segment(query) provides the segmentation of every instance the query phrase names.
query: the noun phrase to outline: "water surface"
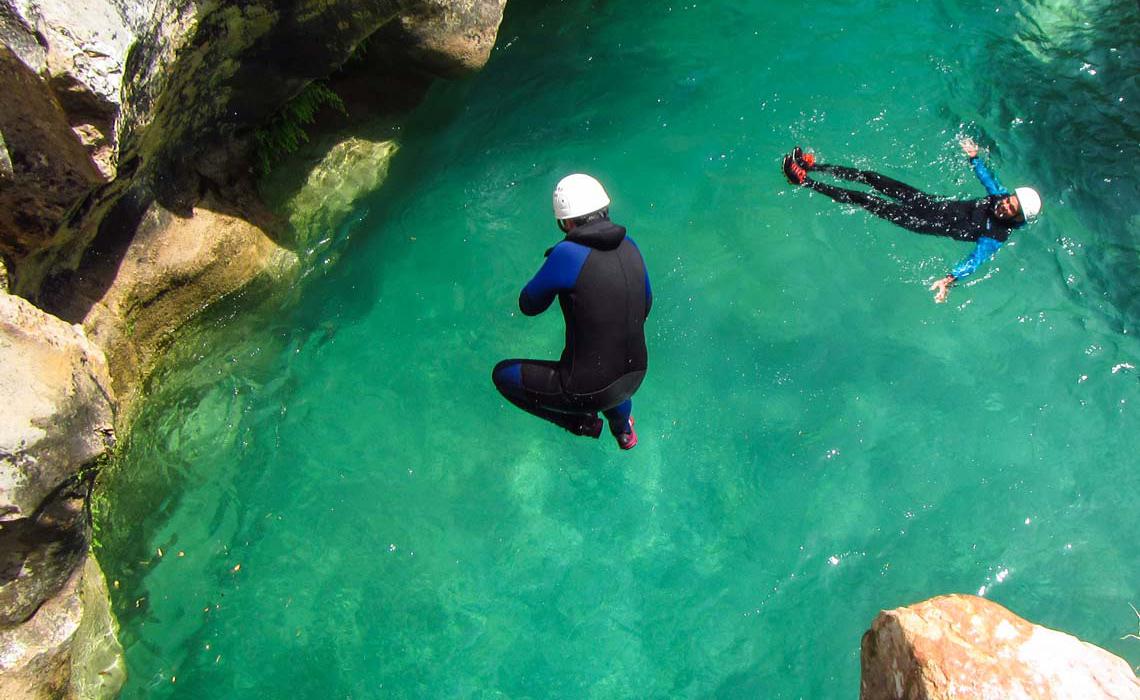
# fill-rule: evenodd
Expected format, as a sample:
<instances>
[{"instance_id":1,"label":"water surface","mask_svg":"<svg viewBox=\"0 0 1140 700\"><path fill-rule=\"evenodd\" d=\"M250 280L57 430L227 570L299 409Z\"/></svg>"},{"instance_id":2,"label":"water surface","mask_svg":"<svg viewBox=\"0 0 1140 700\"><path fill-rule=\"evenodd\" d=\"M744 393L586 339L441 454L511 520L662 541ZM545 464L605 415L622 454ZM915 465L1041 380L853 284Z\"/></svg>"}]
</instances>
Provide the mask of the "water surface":
<instances>
[{"instance_id":1,"label":"water surface","mask_svg":"<svg viewBox=\"0 0 1140 700\"><path fill-rule=\"evenodd\" d=\"M1133 604L1139 604L1138 469L1140 145L1140 9L1126 2L834 2L645 4L511 0L491 64L472 80L437 85L406 127L390 179L311 260L293 301L265 303L254 293L204 320L155 379L118 473L109 483L114 511L103 519L100 557L112 582L131 675L123 697L695 697L856 698L860 636L878 611L950 592L980 593L1037 622L1068 631L1140 664ZM508 356L556 357L562 336L557 312L529 320L516 312L517 293L559 235L549 215L550 190L561 175L587 170L609 186L613 217L638 239L654 281L649 376L634 401L641 445L624 454L609 440L577 439L505 405L488 379L494 362ZM942 306L925 289L970 250L968 245L909 233L783 181L779 157L799 142L826 160L875 169L941 195L981 195L955 143L961 133L976 137L1005 185L1034 184L1044 195L1044 217Z\"/></svg>"}]
</instances>

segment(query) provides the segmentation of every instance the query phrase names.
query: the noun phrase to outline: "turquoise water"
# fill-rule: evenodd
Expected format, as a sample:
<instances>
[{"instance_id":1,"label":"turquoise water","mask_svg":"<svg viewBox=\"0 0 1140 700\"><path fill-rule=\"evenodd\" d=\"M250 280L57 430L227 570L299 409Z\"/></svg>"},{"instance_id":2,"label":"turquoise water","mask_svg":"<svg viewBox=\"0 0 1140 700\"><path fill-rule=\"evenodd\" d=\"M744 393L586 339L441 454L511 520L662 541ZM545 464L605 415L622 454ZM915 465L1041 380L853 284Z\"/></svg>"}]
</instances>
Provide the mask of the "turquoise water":
<instances>
[{"instance_id":1,"label":"turquoise water","mask_svg":"<svg viewBox=\"0 0 1140 700\"><path fill-rule=\"evenodd\" d=\"M631 4L512 0L489 67L470 81L437 85L407 125L390 181L319 251L293 301L269 303L254 293L211 315L160 371L110 490L100 549L122 625L130 678L123 697L684 697L855 698L858 692L860 636L878 611L950 592L980 593L1039 623L1066 630L1140 665L1135 605L1140 605L1137 528L1140 377L1140 175L1137 158L1140 139L1140 10L1130 2L842 2ZM613 216L638 239L653 277L656 304L648 325L650 372L634 403L641 445L624 454L609 440L577 439L504 404L488 377L503 356L555 357L561 346L560 315L526 319L516 311L517 293L559 236L549 216L549 191L563 173L591 171L609 186ZM925 288L970 250L967 244L915 235L784 182L779 157L800 142L828 161L871 167L937 193L977 197L980 191L955 144L960 132L977 137L1006 185L1031 183L1044 193L1045 216L942 306Z\"/></svg>"}]
</instances>

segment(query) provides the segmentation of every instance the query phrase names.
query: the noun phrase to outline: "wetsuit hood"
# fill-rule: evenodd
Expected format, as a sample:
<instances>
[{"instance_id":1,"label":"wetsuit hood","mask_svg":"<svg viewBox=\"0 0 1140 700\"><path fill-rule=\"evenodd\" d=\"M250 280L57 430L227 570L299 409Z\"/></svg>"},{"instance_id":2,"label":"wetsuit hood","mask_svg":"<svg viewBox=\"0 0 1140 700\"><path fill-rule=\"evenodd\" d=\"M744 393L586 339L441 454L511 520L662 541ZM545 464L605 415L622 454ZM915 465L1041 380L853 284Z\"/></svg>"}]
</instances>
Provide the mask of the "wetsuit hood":
<instances>
[{"instance_id":1,"label":"wetsuit hood","mask_svg":"<svg viewBox=\"0 0 1140 700\"><path fill-rule=\"evenodd\" d=\"M617 248L625 237L627 229L606 219L601 219L577 226L567 232L565 240L599 250L612 250Z\"/></svg>"}]
</instances>

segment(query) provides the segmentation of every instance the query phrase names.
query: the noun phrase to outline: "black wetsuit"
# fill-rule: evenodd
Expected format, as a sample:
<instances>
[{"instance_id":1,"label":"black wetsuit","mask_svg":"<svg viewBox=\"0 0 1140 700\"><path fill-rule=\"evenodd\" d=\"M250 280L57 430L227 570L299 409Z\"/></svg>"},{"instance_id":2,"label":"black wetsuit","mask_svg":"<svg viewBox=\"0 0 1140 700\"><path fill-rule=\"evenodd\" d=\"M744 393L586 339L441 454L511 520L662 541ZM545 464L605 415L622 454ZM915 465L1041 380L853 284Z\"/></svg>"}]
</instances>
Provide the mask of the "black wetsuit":
<instances>
[{"instance_id":1,"label":"black wetsuit","mask_svg":"<svg viewBox=\"0 0 1140 700\"><path fill-rule=\"evenodd\" d=\"M605 219L571 228L564 239L548 251L546 263L520 293L519 307L528 317L545 311L557 295L566 323L566 345L559 361L511 359L498 363L491 378L503 396L521 408L577 434L595 434L599 427L597 411L604 411L614 435L629 431L630 398L640 385L647 369L647 353L643 328L653 300L643 257L623 228Z\"/></svg>"},{"instance_id":2,"label":"black wetsuit","mask_svg":"<svg viewBox=\"0 0 1140 700\"><path fill-rule=\"evenodd\" d=\"M1024 222L998 219L995 212L996 204L1009 194L988 169L980 158L975 156L969 159L976 175L987 191L988 197L969 200L959 200L931 195L879 173L832 164L817 164L810 169L811 174L826 173L840 179L866 184L889 199L885 199L866 192L838 187L809 178L804 181L804 185L841 203L855 204L884 219L909 230L924 234L943 236L976 244L972 253L951 269L951 275L959 280L971 274L995 253L1008 238L1012 230Z\"/></svg>"}]
</instances>

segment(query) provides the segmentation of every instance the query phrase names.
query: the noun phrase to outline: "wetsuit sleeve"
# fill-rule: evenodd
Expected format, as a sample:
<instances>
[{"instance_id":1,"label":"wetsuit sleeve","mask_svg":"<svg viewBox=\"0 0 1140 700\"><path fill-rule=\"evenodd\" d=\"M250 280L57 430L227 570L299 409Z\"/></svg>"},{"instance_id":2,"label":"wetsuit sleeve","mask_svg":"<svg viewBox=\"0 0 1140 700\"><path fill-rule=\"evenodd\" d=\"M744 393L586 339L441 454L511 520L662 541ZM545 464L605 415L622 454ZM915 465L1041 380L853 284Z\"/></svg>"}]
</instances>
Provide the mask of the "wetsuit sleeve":
<instances>
[{"instance_id":1,"label":"wetsuit sleeve","mask_svg":"<svg viewBox=\"0 0 1140 700\"><path fill-rule=\"evenodd\" d=\"M993 238L983 236L979 238L972 253L960 262L952 269L951 274L956 280L960 280L974 273L980 266L994 255L1003 243Z\"/></svg>"},{"instance_id":2,"label":"wetsuit sleeve","mask_svg":"<svg viewBox=\"0 0 1140 700\"><path fill-rule=\"evenodd\" d=\"M1007 195L1011 193L1001 184L978 155L970 159L970 163L973 169L975 174L989 195Z\"/></svg>"},{"instance_id":3,"label":"wetsuit sleeve","mask_svg":"<svg viewBox=\"0 0 1140 700\"><path fill-rule=\"evenodd\" d=\"M642 263L644 271L645 294L646 302L646 319L648 317L652 307L652 290L648 273L648 269L644 262L644 258L642 258ZM627 236L627 240L636 248L637 248L640 255L640 248L633 239Z\"/></svg>"},{"instance_id":4,"label":"wetsuit sleeve","mask_svg":"<svg viewBox=\"0 0 1140 700\"><path fill-rule=\"evenodd\" d=\"M518 300L520 309L525 315L532 316L541 313L547 309L559 293L573 289L590 249L577 244L563 241L551 249L545 263L523 289Z\"/></svg>"}]
</instances>

